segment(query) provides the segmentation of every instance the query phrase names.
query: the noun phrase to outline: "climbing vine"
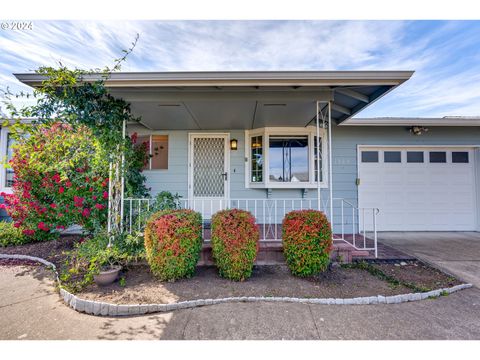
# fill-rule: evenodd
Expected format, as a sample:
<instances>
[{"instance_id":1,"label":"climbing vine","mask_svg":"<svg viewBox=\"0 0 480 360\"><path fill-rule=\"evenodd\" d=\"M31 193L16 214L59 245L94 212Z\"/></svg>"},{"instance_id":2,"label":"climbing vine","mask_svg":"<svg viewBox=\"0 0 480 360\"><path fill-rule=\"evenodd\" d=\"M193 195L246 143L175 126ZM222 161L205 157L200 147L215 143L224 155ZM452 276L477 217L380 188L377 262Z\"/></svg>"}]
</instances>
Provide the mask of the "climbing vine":
<instances>
[{"instance_id":1,"label":"climbing vine","mask_svg":"<svg viewBox=\"0 0 480 360\"><path fill-rule=\"evenodd\" d=\"M71 69L61 63L56 67L40 67L34 72L42 78L41 84L34 89L33 95L24 93L13 94L8 89L4 91L4 103L11 117L7 121L13 137L22 137L34 128L21 121L26 118L32 119L33 125L39 125L43 127L49 127L60 122L66 124L71 127L73 133L81 131L86 128L98 143L106 157L106 161L109 165L108 173L109 181L109 205L110 210L109 227L115 232L120 232L120 213L122 189L124 187L126 196L148 196L148 191L144 184L145 178L141 173L142 168L137 165L143 163L142 158L145 154L138 154L138 149L124 132L124 125L140 121L132 113L128 103L111 95L106 84L112 73L120 70L122 64L134 49L138 40L138 34L129 49L123 51L123 55L119 58L114 60L113 66L100 69L83 70L79 69ZM17 108L12 100L16 98L32 98L36 101L33 105L29 105ZM122 185L122 178L126 180Z\"/></svg>"}]
</instances>

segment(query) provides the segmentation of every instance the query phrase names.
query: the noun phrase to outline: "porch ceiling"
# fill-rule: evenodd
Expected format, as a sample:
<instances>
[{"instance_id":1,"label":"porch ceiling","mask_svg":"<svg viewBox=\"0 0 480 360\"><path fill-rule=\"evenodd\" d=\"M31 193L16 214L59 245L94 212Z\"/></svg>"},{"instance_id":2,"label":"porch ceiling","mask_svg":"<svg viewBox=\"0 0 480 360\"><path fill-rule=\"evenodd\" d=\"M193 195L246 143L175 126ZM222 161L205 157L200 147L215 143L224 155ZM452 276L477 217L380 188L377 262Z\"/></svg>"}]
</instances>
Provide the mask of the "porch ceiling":
<instances>
[{"instance_id":1,"label":"porch ceiling","mask_svg":"<svg viewBox=\"0 0 480 360\"><path fill-rule=\"evenodd\" d=\"M314 72L209 72L113 73L107 82L112 94L131 103L132 113L142 118L141 122L145 127L156 130L173 129L209 130L220 129L249 129L270 126L306 126L314 122L316 109L316 101L332 101L332 119L338 124L348 119L385 94L411 77L412 71L318 71ZM41 86L42 77L35 74L14 74L20 81L31 86ZM89 82L95 80L98 76L93 75L84 79Z\"/></svg>"}]
</instances>

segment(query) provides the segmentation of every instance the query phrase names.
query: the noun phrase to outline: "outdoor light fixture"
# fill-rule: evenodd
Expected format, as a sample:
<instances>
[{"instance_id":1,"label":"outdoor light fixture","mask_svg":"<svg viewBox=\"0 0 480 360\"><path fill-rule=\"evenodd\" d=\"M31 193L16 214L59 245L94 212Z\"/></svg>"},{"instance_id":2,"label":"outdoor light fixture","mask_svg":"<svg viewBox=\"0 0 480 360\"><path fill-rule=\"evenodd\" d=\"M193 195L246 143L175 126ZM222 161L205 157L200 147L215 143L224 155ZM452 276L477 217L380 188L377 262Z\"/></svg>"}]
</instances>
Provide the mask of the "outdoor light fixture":
<instances>
[{"instance_id":1,"label":"outdoor light fixture","mask_svg":"<svg viewBox=\"0 0 480 360\"><path fill-rule=\"evenodd\" d=\"M424 134L422 133L428 132L428 128L420 126L412 126L409 130L411 133L418 136Z\"/></svg>"},{"instance_id":2,"label":"outdoor light fixture","mask_svg":"<svg viewBox=\"0 0 480 360\"><path fill-rule=\"evenodd\" d=\"M231 139L230 142L230 149L233 150L237 150L238 146L238 142L237 139Z\"/></svg>"}]
</instances>

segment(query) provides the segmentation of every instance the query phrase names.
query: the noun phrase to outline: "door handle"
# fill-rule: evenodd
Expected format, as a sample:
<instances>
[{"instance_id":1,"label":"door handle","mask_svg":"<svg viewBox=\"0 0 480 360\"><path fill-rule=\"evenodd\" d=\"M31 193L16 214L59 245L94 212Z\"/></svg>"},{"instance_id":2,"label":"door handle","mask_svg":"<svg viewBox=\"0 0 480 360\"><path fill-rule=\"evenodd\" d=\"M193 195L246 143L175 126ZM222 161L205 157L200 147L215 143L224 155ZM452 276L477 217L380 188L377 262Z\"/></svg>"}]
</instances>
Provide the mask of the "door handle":
<instances>
[{"instance_id":1,"label":"door handle","mask_svg":"<svg viewBox=\"0 0 480 360\"><path fill-rule=\"evenodd\" d=\"M221 176L223 176L225 181L229 180L228 179L228 173L226 172L221 174L223 175Z\"/></svg>"}]
</instances>

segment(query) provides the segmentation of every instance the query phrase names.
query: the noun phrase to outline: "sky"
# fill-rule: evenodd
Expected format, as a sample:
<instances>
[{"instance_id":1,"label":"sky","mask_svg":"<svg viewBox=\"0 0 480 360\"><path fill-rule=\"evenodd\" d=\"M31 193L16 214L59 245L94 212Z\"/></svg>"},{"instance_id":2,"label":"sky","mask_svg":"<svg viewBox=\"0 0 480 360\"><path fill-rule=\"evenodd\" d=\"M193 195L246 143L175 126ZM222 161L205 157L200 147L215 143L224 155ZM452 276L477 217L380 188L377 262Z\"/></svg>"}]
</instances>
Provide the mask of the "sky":
<instances>
[{"instance_id":1,"label":"sky","mask_svg":"<svg viewBox=\"0 0 480 360\"><path fill-rule=\"evenodd\" d=\"M43 65L55 66L59 61L68 66L89 69L112 65L114 59L122 56L122 49L128 48L138 32L139 38L136 48L122 67L122 71L170 71L301 70L416 70L411 79L357 115L358 117L407 116L436 117L451 116L480 116L480 21L272 21L33 21L33 30L0 30L0 89L29 90L14 78L13 73L30 72Z\"/></svg>"}]
</instances>

